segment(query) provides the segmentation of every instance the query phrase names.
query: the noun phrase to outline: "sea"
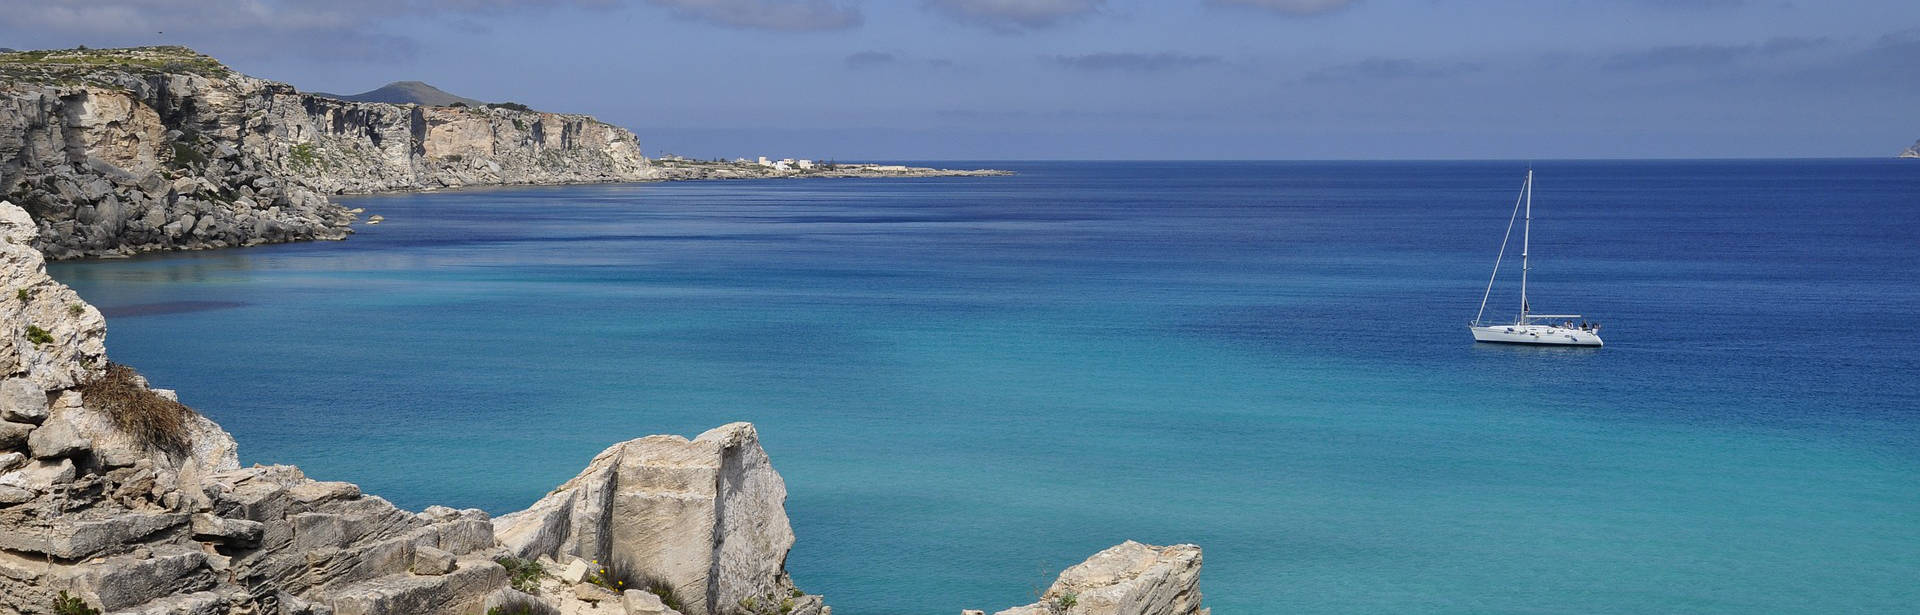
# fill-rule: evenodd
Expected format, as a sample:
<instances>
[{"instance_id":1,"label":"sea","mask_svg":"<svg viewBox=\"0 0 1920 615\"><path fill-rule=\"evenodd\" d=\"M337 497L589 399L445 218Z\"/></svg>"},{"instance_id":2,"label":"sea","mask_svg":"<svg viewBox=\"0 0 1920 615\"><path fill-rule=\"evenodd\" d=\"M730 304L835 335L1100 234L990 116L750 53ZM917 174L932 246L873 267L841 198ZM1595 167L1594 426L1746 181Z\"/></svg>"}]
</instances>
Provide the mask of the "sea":
<instances>
[{"instance_id":1,"label":"sea","mask_svg":"<svg viewBox=\"0 0 1920 615\"><path fill-rule=\"evenodd\" d=\"M1202 546L1204 602L1217 613L1920 613L1920 164L1899 159L1408 162L939 162L937 166L1013 169L1010 177L727 181L486 189L342 198L386 219L348 240L53 264L53 274L109 315L108 351L234 433L243 463L296 464L315 479L350 481L409 510L439 504L503 514L529 506L611 444L654 433L694 434L731 421L753 421L786 485L796 544L786 565L799 585L847 615L991 611L1032 602L1060 570L1122 540ZM1477 345L1469 335L1527 169L1536 171L1527 292L1533 309L1601 322L1604 349ZM1519 310L1517 228L1483 318L1510 322Z\"/></svg>"}]
</instances>

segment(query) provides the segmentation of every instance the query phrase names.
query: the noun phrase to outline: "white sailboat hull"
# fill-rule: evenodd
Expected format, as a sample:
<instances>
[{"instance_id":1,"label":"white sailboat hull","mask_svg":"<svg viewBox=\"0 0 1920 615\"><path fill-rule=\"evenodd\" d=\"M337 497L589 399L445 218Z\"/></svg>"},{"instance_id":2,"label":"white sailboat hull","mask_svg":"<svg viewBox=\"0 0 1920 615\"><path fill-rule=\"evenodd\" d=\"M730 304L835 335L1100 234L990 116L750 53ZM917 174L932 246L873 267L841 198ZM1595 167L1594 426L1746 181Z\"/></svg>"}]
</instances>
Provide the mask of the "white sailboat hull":
<instances>
[{"instance_id":1,"label":"white sailboat hull","mask_svg":"<svg viewBox=\"0 0 1920 615\"><path fill-rule=\"evenodd\" d=\"M1597 332L1579 329L1536 324L1514 325L1469 326L1476 342L1538 345L1603 347L1603 342Z\"/></svg>"}]
</instances>

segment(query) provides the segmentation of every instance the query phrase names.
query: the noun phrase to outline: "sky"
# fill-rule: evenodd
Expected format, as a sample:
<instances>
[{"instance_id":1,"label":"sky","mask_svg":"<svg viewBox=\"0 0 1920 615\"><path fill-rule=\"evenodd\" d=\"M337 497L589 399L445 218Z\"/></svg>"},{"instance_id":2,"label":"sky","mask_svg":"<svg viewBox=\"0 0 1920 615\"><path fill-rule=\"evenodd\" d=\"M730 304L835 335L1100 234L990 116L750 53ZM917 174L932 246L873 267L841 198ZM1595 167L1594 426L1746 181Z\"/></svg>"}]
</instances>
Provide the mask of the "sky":
<instances>
[{"instance_id":1,"label":"sky","mask_svg":"<svg viewBox=\"0 0 1920 615\"><path fill-rule=\"evenodd\" d=\"M1891 156L1920 137L1920 0L107 0L0 0L0 48L58 48L172 44L192 46L243 72L317 91L359 93L395 80L422 80L462 96L595 116L636 131L649 155L792 157L843 160L1180 159L1493 159Z\"/></svg>"}]
</instances>

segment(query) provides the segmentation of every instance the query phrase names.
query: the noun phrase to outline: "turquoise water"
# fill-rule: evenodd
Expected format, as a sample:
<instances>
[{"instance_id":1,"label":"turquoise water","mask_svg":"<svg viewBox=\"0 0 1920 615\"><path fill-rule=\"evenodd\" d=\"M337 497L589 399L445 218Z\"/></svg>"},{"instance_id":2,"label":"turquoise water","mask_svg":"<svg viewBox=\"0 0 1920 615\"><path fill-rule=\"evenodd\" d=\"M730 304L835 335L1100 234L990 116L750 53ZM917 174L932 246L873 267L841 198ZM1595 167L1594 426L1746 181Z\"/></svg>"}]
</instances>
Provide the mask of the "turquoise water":
<instances>
[{"instance_id":1,"label":"turquoise water","mask_svg":"<svg viewBox=\"0 0 1920 615\"><path fill-rule=\"evenodd\" d=\"M1920 312L1920 166L1900 161L1540 162L1531 293L1536 310L1583 312L1606 323L1607 349L1563 350L1473 345L1467 331L1525 163L996 163L1022 172L1005 178L694 183L511 189L349 199L388 220L344 241L54 266L55 274L109 313L109 350L235 433L245 462L296 463L316 478L354 481L406 508L443 504L507 512L528 505L610 443L651 433L694 433L731 420L753 420L790 488L794 578L844 613L941 613L1024 604L1062 568L1122 539L1203 545L1207 603L1221 613L1920 612L1920 359L1909 324ZM1493 296L1496 313L1517 309L1517 291L1504 283Z\"/></svg>"}]
</instances>

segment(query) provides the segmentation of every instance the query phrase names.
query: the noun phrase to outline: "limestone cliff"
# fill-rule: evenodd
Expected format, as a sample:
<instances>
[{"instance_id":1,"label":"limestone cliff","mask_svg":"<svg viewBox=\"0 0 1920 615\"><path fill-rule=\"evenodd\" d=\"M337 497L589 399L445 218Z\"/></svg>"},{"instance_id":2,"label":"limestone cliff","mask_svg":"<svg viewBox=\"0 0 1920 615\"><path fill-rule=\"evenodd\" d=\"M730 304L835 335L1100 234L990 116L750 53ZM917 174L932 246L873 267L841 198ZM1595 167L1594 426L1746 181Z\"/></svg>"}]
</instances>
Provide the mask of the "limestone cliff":
<instances>
[{"instance_id":1,"label":"limestone cliff","mask_svg":"<svg viewBox=\"0 0 1920 615\"><path fill-rule=\"evenodd\" d=\"M52 258L126 255L143 251L211 248L347 236L352 215L326 198L330 194L498 184L539 184L647 180L657 176L632 133L585 116L537 112L518 107L439 107L344 101L302 93L288 85L238 74L206 56L178 46L148 48L0 53L0 195L26 207L43 230L36 245Z\"/></svg>"},{"instance_id":2,"label":"limestone cliff","mask_svg":"<svg viewBox=\"0 0 1920 615\"><path fill-rule=\"evenodd\" d=\"M1898 158L1920 158L1920 141L1916 141L1916 143L1899 154Z\"/></svg>"}]
</instances>

